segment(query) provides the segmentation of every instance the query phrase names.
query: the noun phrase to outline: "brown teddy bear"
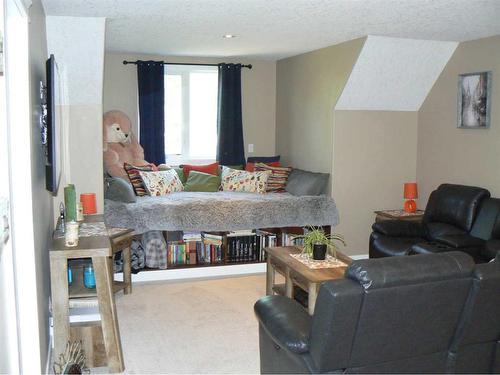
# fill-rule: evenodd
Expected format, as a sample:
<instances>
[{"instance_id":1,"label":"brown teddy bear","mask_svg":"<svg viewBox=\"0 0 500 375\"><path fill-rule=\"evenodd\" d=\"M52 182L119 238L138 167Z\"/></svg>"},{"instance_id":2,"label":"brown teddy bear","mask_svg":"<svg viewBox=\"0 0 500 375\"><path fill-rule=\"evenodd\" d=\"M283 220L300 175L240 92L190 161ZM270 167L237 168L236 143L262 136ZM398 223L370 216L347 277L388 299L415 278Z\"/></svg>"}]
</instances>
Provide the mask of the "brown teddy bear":
<instances>
[{"instance_id":1,"label":"brown teddy bear","mask_svg":"<svg viewBox=\"0 0 500 375\"><path fill-rule=\"evenodd\" d=\"M104 152L103 156L105 172L114 177L121 177L127 179L127 175L123 167L124 163L128 163L137 166L145 165L149 163L144 160L144 152L142 147L138 142L132 131L132 125L130 120L125 113L117 110L113 110L105 113L103 117L103 126Z\"/></svg>"}]
</instances>

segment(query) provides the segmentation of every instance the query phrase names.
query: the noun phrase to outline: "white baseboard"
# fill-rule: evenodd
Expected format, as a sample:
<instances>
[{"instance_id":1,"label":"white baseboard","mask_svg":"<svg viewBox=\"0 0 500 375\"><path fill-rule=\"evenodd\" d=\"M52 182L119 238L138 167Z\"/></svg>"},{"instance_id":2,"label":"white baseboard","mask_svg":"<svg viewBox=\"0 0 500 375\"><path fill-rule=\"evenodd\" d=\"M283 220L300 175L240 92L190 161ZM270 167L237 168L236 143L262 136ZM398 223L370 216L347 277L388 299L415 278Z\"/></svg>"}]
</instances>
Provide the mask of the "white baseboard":
<instances>
[{"instance_id":1,"label":"white baseboard","mask_svg":"<svg viewBox=\"0 0 500 375\"><path fill-rule=\"evenodd\" d=\"M367 254L360 254L358 255L351 255L350 258L354 259L352 260L368 259L369 257L369 255Z\"/></svg>"},{"instance_id":2,"label":"white baseboard","mask_svg":"<svg viewBox=\"0 0 500 375\"><path fill-rule=\"evenodd\" d=\"M266 270L266 263L254 263L252 264L246 264L206 267L173 269L167 270L144 271L132 275L132 282L146 282L157 281L178 280L197 279L204 278L237 276L264 273ZM122 279L122 274L120 276L116 275Z\"/></svg>"}]
</instances>

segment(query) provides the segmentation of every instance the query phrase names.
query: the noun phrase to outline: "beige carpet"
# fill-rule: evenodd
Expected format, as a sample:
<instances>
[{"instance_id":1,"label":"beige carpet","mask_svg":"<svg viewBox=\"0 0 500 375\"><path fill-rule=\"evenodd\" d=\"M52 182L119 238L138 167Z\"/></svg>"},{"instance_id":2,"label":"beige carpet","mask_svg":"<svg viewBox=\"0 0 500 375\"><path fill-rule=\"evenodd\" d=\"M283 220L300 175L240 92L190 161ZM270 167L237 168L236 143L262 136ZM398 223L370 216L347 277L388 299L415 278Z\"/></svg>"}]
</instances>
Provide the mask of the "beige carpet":
<instances>
[{"instance_id":1,"label":"beige carpet","mask_svg":"<svg viewBox=\"0 0 500 375\"><path fill-rule=\"evenodd\" d=\"M116 302L126 369L125 373L133 374L144 373L259 373L258 326L253 310L253 305L257 299L265 294L265 275L250 276L211 280L171 283L135 284L132 295L116 295Z\"/></svg>"}]
</instances>

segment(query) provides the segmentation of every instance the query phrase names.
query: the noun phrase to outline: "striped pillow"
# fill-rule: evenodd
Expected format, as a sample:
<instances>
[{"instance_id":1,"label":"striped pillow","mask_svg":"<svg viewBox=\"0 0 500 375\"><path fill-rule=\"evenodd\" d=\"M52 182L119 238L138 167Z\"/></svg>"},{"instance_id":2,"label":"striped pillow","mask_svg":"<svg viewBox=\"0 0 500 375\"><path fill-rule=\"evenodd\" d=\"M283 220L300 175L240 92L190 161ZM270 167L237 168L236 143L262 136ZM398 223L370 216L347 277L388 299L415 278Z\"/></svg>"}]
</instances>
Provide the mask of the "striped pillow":
<instances>
[{"instance_id":1,"label":"striped pillow","mask_svg":"<svg viewBox=\"0 0 500 375\"><path fill-rule=\"evenodd\" d=\"M267 164L261 163L255 163L255 171L270 171L271 175L268 177L266 192L284 192L288 177L292 169L291 167L283 167L271 166Z\"/></svg>"},{"instance_id":2,"label":"striped pillow","mask_svg":"<svg viewBox=\"0 0 500 375\"><path fill-rule=\"evenodd\" d=\"M157 167L153 164L144 165L140 166L135 166L128 163L124 163L124 168L133 187L134 191L137 196L144 196L148 195L148 191L147 191L139 171L147 172L158 171Z\"/></svg>"}]
</instances>

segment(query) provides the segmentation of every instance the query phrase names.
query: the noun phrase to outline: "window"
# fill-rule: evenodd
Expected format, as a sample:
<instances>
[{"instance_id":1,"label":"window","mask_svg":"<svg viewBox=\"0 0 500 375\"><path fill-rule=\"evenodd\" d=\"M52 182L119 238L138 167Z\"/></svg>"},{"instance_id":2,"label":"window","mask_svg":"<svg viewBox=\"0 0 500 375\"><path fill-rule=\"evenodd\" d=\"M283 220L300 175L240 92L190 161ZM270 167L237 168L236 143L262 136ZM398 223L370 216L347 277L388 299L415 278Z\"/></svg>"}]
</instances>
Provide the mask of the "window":
<instances>
[{"instance_id":1,"label":"window","mask_svg":"<svg viewBox=\"0 0 500 375\"><path fill-rule=\"evenodd\" d=\"M218 70L217 66L182 65L184 66L169 65L165 70L165 146L166 162L172 164L212 161L216 159L217 131Z\"/></svg>"}]
</instances>

